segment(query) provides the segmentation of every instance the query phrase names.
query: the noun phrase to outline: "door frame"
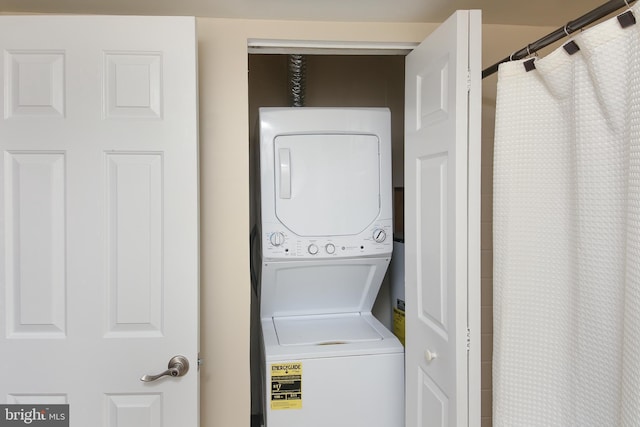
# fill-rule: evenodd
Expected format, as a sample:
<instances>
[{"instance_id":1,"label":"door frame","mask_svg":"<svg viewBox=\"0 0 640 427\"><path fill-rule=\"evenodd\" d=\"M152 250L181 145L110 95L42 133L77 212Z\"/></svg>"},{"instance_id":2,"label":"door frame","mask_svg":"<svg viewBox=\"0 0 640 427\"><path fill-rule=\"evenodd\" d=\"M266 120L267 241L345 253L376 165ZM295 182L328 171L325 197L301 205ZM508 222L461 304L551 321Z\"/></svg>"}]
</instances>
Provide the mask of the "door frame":
<instances>
[{"instance_id":1,"label":"door frame","mask_svg":"<svg viewBox=\"0 0 640 427\"><path fill-rule=\"evenodd\" d=\"M413 42L337 41L307 40L295 40L260 38L247 38L247 54L283 54L328 55L374 55L378 56L393 55L405 56L421 43ZM468 264L469 280L468 285L473 285L472 280L477 281L476 286L468 286L468 300L478 301L475 306L468 305L468 323L470 327L467 331L469 347L469 360L476 360L480 363L468 365L468 384L469 426L479 427L481 420L481 290L480 257L471 257ZM480 223L476 224L468 221L468 238L467 245L476 247L480 252ZM475 202L480 209L481 205L480 188L480 180L474 181L470 179L469 188L478 187L476 192L477 198L467 200L471 207ZM480 171L469 170L469 177L480 176ZM481 145L478 152L469 151L469 155L481 156ZM480 123L470 123L469 126L480 129ZM477 79L481 81L481 76L469 76L469 79ZM481 46L481 39L475 42ZM482 96L478 92L475 96Z\"/></svg>"},{"instance_id":2,"label":"door frame","mask_svg":"<svg viewBox=\"0 0 640 427\"><path fill-rule=\"evenodd\" d=\"M255 39L251 38L247 40L247 46L248 54L279 54L332 55L400 55L405 56L416 47L420 43L410 42L364 42L342 41L287 40L277 39Z\"/></svg>"}]
</instances>

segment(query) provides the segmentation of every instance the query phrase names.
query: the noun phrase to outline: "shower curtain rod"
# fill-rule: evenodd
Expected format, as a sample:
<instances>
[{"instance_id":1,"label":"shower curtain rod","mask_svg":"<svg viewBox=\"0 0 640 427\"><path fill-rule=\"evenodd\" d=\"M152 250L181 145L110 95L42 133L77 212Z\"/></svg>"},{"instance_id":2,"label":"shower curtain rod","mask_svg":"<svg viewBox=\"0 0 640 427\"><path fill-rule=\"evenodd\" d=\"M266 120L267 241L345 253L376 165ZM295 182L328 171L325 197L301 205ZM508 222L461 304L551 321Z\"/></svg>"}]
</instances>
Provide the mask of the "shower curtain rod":
<instances>
[{"instance_id":1,"label":"shower curtain rod","mask_svg":"<svg viewBox=\"0 0 640 427\"><path fill-rule=\"evenodd\" d=\"M526 57L551 44L595 22L620 8L627 7L636 0L611 0L594 9L577 19L569 22L564 26L519 50L514 53L482 71L482 79L497 72L499 64L513 60L518 60Z\"/></svg>"}]
</instances>

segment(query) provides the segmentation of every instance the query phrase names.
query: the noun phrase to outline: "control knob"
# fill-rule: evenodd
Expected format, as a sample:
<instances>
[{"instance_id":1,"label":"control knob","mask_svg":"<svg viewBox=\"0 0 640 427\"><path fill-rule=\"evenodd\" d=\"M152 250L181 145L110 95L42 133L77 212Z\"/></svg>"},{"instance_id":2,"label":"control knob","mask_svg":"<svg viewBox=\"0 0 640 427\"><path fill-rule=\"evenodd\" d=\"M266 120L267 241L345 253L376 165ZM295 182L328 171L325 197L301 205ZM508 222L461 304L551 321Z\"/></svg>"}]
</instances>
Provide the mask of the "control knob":
<instances>
[{"instance_id":1,"label":"control knob","mask_svg":"<svg viewBox=\"0 0 640 427\"><path fill-rule=\"evenodd\" d=\"M375 242L380 243L384 242L385 241L387 236L385 230L378 228L379 229L375 229L373 233L373 238Z\"/></svg>"},{"instance_id":2,"label":"control knob","mask_svg":"<svg viewBox=\"0 0 640 427\"><path fill-rule=\"evenodd\" d=\"M314 255L315 255L318 253L319 249L317 245L315 244L311 244L308 246L308 250L309 254Z\"/></svg>"},{"instance_id":3,"label":"control knob","mask_svg":"<svg viewBox=\"0 0 640 427\"><path fill-rule=\"evenodd\" d=\"M270 242L273 246L279 246L283 244L285 240L285 235L281 232L275 232L271 234L269 238Z\"/></svg>"}]
</instances>

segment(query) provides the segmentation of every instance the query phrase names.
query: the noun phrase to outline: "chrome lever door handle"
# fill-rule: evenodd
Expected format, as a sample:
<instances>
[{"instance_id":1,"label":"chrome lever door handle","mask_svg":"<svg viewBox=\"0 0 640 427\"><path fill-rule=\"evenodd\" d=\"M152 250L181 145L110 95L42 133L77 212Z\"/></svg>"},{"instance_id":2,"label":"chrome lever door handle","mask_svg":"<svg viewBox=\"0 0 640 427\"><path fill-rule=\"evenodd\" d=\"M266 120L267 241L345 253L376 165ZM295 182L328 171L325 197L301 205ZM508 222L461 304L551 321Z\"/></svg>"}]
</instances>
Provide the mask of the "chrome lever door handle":
<instances>
[{"instance_id":1,"label":"chrome lever door handle","mask_svg":"<svg viewBox=\"0 0 640 427\"><path fill-rule=\"evenodd\" d=\"M145 375L139 379L144 382L149 382L154 381L160 378L165 376L176 377L184 376L188 372L189 368L189 363L187 358L180 355L178 355L171 358L168 364L168 369L163 372L159 374L153 375Z\"/></svg>"}]
</instances>

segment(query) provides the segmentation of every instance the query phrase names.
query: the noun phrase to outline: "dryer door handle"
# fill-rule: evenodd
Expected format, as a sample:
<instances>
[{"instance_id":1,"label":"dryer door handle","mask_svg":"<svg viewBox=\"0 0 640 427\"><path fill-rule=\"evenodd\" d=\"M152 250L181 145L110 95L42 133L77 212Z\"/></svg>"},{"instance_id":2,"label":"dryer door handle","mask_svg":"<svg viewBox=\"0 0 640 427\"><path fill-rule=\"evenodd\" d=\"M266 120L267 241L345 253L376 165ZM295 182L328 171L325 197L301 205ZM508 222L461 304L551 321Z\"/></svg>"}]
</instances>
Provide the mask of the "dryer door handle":
<instances>
[{"instance_id":1,"label":"dryer door handle","mask_svg":"<svg viewBox=\"0 0 640 427\"><path fill-rule=\"evenodd\" d=\"M291 199L291 163L290 152L289 148L280 148L279 151L279 197L282 199Z\"/></svg>"}]
</instances>

